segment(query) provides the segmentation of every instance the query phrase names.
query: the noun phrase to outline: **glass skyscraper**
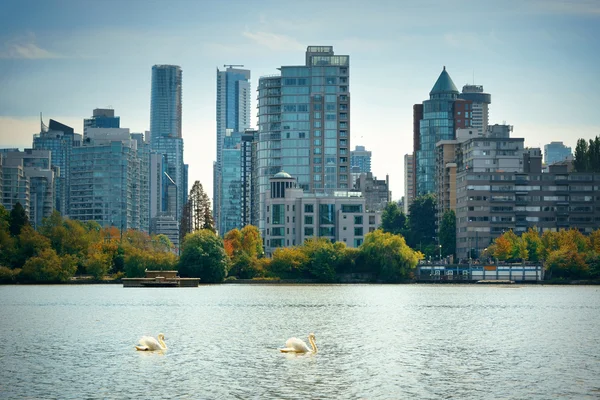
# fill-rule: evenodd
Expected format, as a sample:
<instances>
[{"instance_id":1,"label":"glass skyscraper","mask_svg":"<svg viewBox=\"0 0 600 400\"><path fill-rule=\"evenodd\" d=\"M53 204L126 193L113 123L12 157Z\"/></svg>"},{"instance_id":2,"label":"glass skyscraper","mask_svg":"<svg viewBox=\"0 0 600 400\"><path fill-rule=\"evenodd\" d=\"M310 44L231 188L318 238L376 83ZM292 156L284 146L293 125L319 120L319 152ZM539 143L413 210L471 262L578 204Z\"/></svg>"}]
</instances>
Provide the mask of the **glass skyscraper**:
<instances>
[{"instance_id":1,"label":"glass skyscraper","mask_svg":"<svg viewBox=\"0 0 600 400\"><path fill-rule=\"evenodd\" d=\"M228 129L224 138L223 144L222 155L223 166L221 172L221 187L222 201L219 222L219 232L222 236L229 231L236 228L241 228L242 212L241 206L242 202L242 171L241 134Z\"/></svg>"},{"instance_id":2,"label":"glass skyscraper","mask_svg":"<svg viewBox=\"0 0 600 400\"><path fill-rule=\"evenodd\" d=\"M167 166L167 173L171 179L164 180L162 190L166 200L162 205L164 212L169 211L169 204L175 205L175 217L178 222L187 196L185 192L187 185L184 180L186 174L183 159L182 118L182 71L179 66L171 65L153 65L152 71L150 132L152 150L164 155ZM169 193L174 193L175 199L169 199ZM175 190L168 188L174 184Z\"/></svg>"},{"instance_id":3,"label":"glass skyscraper","mask_svg":"<svg viewBox=\"0 0 600 400\"><path fill-rule=\"evenodd\" d=\"M441 140L451 140L455 138L454 115L454 104L459 94L458 90L444 67L443 70L430 93L430 99L423 102L423 116L420 122L420 128L419 135L420 147L415 153L416 175L416 194L417 196L436 192L435 175L436 177L436 159L435 144Z\"/></svg>"},{"instance_id":4,"label":"glass skyscraper","mask_svg":"<svg viewBox=\"0 0 600 400\"><path fill-rule=\"evenodd\" d=\"M258 168L258 180L261 208L259 225L263 230L265 221L264 196L269 184L269 179L282 170L297 179L298 185L306 192L331 193L337 189L347 189L351 187L350 172L350 102L349 79L349 55L335 55L332 46L308 46L305 56L305 66L281 66L281 76L268 76L260 78L258 87L259 135L257 156Z\"/></svg>"},{"instance_id":5,"label":"glass skyscraper","mask_svg":"<svg viewBox=\"0 0 600 400\"><path fill-rule=\"evenodd\" d=\"M213 186L213 215L220 234L224 235L227 231L223 231L225 227L221 220L221 215L226 207L229 210L239 208L239 189L231 186L232 182L224 182L224 178L230 181L231 177L223 178L224 169L240 171L240 165L224 165L234 161L231 157L227 162L224 158L225 142L233 139L226 139L227 134L236 133L237 139L250 125L251 102L250 79L251 74L249 70L235 68L229 66L224 71L217 69L217 88L216 111L217 134L216 141L216 161L213 166L213 175L214 179ZM227 211L229 221L226 225L233 228L242 228L241 215L237 215L237 222L233 223L231 211ZM241 184L241 176L234 180Z\"/></svg>"}]
</instances>

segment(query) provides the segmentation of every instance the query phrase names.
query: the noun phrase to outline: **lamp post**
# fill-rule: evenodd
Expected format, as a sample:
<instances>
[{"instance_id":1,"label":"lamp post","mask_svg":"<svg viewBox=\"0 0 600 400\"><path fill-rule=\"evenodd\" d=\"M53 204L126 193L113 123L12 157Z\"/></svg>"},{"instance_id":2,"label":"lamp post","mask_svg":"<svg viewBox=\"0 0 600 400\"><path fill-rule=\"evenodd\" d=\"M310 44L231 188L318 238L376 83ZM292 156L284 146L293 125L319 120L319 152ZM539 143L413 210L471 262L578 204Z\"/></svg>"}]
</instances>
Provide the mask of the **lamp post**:
<instances>
[{"instance_id":1,"label":"lamp post","mask_svg":"<svg viewBox=\"0 0 600 400\"><path fill-rule=\"evenodd\" d=\"M442 258L442 254L441 249L442 251L442 246L443 245L439 244L439 258L441 263Z\"/></svg>"}]
</instances>

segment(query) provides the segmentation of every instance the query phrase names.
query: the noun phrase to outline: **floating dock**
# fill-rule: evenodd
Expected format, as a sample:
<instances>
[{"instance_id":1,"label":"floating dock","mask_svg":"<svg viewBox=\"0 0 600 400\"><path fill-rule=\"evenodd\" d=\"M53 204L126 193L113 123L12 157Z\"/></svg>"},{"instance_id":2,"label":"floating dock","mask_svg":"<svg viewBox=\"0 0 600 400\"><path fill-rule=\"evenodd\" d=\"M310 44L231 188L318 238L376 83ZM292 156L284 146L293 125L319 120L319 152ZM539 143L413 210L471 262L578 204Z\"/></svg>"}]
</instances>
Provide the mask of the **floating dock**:
<instances>
[{"instance_id":1,"label":"floating dock","mask_svg":"<svg viewBox=\"0 0 600 400\"><path fill-rule=\"evenodd\" d=\"M198 287L200 279L198 278L181 278L177 276L177 271L151 271L145 270L146 276L145 278L122 278L123 287Z\"/></svg>"}]
</instances>

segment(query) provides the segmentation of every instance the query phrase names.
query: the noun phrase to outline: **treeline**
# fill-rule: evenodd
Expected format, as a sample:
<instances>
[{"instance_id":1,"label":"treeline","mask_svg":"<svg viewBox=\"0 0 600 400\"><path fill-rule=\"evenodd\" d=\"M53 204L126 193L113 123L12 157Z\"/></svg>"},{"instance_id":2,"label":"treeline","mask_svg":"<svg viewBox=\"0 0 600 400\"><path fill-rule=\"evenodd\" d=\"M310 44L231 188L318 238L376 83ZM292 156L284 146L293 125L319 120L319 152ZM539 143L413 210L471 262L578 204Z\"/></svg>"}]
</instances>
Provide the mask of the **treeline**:
<instances>
[{"instance_id":1,"label":"treeline","mask_svg":"<svg viewBox=\"0 0 600 400\"><path fill-rule=\"evenodd\" d=\"M135 230L120 231L114 227L103 228L95 221L81 222L62 217L57 211L44 220L42 225L36 230L29 224L27 216L21 204L17 202L9 214L0 204L0 282L32 282L41 283L66 282L76 275L90 275L95 279L99 280L109 276L113 278L145 276L145 269L156 270L169 270L177 268L177 257L171 252L172 244L165 235L151 236Z\"/></svg>"},{"instance_id":2,"label":"treeline","mask_svg":"<svg viewBox=\"0 0 600 400\"><path fill-rule=\"evenodd\" d=\"M562 279L600 279L600 229L594 230L588 237L575 229L563 230L556 232L546 231L541 234L535 229L531 229L518 236L511 230L498 237L482 256L491 257L501 261L514 262L531 261L544 263L547 279L557 278Z\"/></svg>"},{"instance_id":3,"label":"treeline","mask_svg":"<svg viewBox=\"0 0 600 400\"><path fill-rule=\"evenodd\" d=\"M600 137L597 135L595 139L590 139L588 144L585 139L580 138L577 142L574 156L573 165L576 172L600 172Z\"/></svg>"},{"instance_id":4,"label":"treeline","mask_svg":"<svg viewBox=\"0 0 600 400\"><path fill-rule=\"evenodd\" d=\"M422 255L408 247L403 237L377 230L366 235L364 243L358 248L348 248L344 243L338 242L334 243L324 238L307 239L302 245L275 249L272 258L265 258L262 252L262 241L258 229L253 226L247 226L240 230L235 229L227 233L222 241L212 230L197 231L187 235L183 243L179 266L179 272L182 277L199 277L204 283L221 282L227 277L248 279L261 278L271 279L312 280L319 282L335 282L343 280L344 274L363 274L370 277L372 281L397 282L413 278L412 273Z\"/></svg>"}]
</instances>

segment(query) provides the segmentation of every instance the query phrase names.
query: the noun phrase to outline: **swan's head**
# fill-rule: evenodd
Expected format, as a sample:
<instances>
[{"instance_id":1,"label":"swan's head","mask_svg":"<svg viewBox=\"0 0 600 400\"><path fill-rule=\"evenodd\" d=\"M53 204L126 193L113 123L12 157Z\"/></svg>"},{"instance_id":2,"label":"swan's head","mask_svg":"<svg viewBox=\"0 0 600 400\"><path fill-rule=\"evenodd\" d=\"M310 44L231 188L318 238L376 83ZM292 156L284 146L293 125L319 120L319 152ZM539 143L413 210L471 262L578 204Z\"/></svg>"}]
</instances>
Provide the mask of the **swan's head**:
<instances>
[{"instance_id":1,"label":"swan's head","mask_svg":"<svg viewBox=\"0 0 600 400\"><path fill-rule=\"evenodd\" d=\"M165 337L163 333L159 333L161 334L158 334L158 339L163 340L165 339Z\"/></svg>"},{"instance_id":2,"label":"swan's head","mask_svg":"<svg viewBox=\"0 0 600 400\"><path fill-rule=\"evenodd\" d=\"M307 336L313 340L315 340L315 334L313 333L311 333Z\"/></svg>"}]
</instances>

